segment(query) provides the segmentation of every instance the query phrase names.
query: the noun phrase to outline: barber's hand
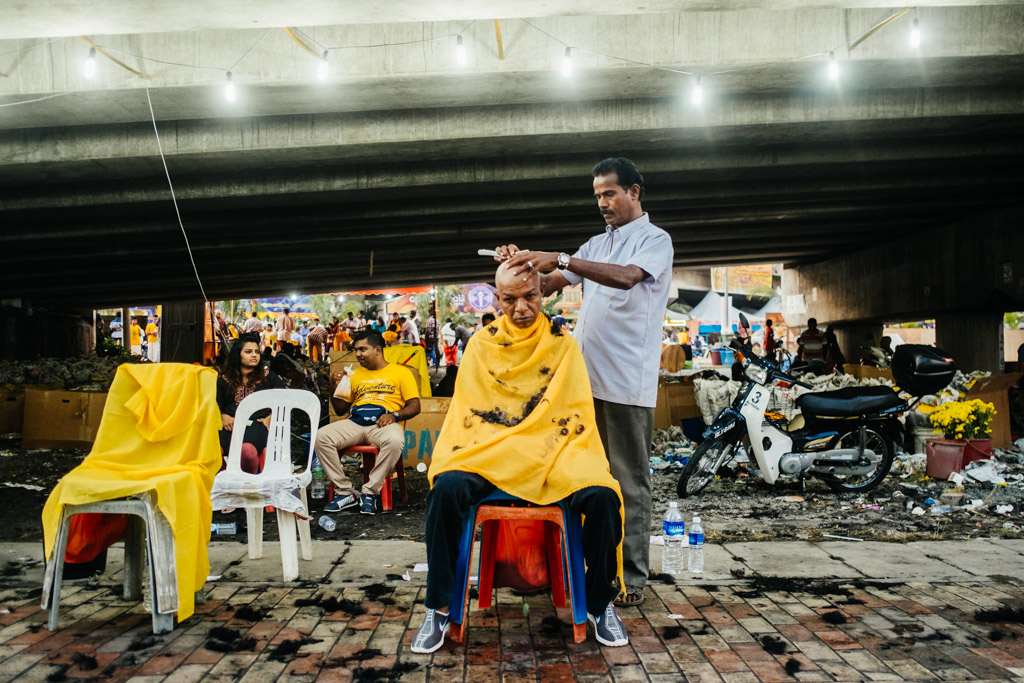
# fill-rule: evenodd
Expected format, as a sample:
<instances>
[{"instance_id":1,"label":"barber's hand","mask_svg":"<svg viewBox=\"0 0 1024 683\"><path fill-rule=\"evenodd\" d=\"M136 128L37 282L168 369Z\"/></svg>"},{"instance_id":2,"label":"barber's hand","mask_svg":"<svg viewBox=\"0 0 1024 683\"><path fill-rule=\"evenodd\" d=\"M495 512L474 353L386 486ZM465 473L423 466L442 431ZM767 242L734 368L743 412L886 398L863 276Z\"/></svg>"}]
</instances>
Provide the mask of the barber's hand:
<instances>
[{"instance_id":1,"label":"barber's hand","mask_svg":"<svg viewBox=\"0 0 1024 683\"><path fill-rule=\"evenodd\" d=\"M514 275L528 275L533 272L546 273L554 271L558 265L558 253L554 252L526 251L520 251L506 261L506 267L510 269Z\"/></svg>"},{"instance_id":2,"label":"barber's hand","mask_svg":"<svg viewBox=\"0 0 1024 683\"><path fill-rule=\"evenodd\" d=\"M394 416L390 413L385 413L378 418L376 422L376 427L382 428L396 423Z\"/></svg>"},{"instance_id":3,"label":"barber's hand","mask_svg":"<svg viewBox=\"0 0 1024 683\"><path fill-rule=\"evenodd\" d=\"M231 431L233 427L234 423L234 417L226 414L222 414L222 428L227 431Z\"/></svg>"},{"instance_id":4,"label":"barber's hand","mask_svg":"<svg viewBox=\"0 0 1024 683\"><path fill-rule=\"evenodd\" d=\"M515 244L506 245L496 246L495 251L499 254L493 258L495 261L502 262L513 256L521 250Z\"/></svg>"}]
</instances>

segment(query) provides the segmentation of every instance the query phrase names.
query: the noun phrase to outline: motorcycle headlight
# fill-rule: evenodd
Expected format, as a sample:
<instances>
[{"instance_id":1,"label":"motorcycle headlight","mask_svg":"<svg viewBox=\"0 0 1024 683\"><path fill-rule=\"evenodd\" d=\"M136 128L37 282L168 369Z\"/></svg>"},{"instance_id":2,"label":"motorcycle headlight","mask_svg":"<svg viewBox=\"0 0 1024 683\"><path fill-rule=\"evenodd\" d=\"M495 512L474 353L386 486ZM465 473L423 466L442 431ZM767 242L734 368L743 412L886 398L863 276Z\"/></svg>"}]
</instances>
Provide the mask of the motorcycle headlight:
<instances>
[{"instance_id":1,"label":"motorcycle headlight","mask_svg":"<svg viewBox=\"0 0 1024 683\"><path fill-rule=\"evenodd\" d=\"M744 372L749 379L759 384L763 384L766 382L768 374L764 368L755 363L751 363L745 367Z\"/></svg>"}]
</instances>

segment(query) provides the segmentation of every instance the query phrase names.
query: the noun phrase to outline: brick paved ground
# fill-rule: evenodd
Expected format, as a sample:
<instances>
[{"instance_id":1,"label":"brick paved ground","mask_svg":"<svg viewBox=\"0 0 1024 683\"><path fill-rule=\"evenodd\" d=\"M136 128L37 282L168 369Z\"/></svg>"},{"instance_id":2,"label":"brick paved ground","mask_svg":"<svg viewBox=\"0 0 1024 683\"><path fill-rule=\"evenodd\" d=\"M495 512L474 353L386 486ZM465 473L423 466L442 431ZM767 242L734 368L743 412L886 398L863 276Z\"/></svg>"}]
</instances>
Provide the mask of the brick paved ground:
<instances>
[{"instance_id":1,"label":"brick paved ground","mask_svg":"<svg viewBox=\"0 0 1024 683\"><path fill-rule=\"evenodd\" d=\"M478 611L473 604L467 644L449 643L432 656L413 656L407 646L422 615L423 586L399 580L374 583L354 578L345 585L208 583L208 598L194 616L164 636L151 636L151 623L139 604L123 602L115 576L64 585L59 631L47 631L37 586L23 585L0 590L0 680L56 680L104 677L117 680L166 681L374 680L381 681L671 681L685 680L741 682L1010 679L1024 680L1024 582L1014 579L948 582L812 581L793 579L723 581L713 585L651 583L643 607L621 610L632 642L625 648L603 648L592 640L573 645L568 611L552 609L549 596L519 598L502 589L492 610ZM344 609L332 610L300 602L337 597ZM1002 608L1010 622L985 623L983 611ZM264 615L253 622L237 616L244 606Z\"/></svg>"}]
</instances>

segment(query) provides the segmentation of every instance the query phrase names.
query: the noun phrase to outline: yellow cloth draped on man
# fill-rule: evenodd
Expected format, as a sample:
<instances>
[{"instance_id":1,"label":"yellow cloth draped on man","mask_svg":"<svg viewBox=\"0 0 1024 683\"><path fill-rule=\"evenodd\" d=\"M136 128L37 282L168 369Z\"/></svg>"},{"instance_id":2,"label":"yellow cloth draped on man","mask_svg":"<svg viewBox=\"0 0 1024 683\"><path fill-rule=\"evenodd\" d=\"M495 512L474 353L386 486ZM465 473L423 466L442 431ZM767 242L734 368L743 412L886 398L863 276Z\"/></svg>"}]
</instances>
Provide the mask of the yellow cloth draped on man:
<instances>
[{"instance_id":1,"label":"yellow cloth draped on man","mask_svg":"<svg viewBox=\"0 0 1024 683\"><path fill-rule=\"evenodd\" d=\"M517 328L504 316L472 336L461 361L453 398L435 446L428 476L432 486L435 476L450 470L477 473L505 492L539 505L550 505L588 486L602 486L614 490L619 499L622 519L621 487L613 477L597 430L591 389L582 353L573 337L551 333L552 322L542 314L529 328ZM617 573L622 584L622 542L617 548Z\"/></svg>"},{"instance_id":2,"label":"yellow cloth draped on man","mask_svg":"<svg viewBox=\"0 0 1024 683\"><path fill-rule=\"evenodd\" d=\"M116 499L155 489L158 506L174 532L179 605L178 622L188 618L194 611L194 593L202 588L210 571L207 552L212 514L210 491L221 462L218 434L220 417L216 402L216 372L212 369L180 363L121 365L112 384L94 446L83 462L60 481L48 498L42 514L46 558L51 559L64 505L77 505Z\"/></svg>"}]
</instances>

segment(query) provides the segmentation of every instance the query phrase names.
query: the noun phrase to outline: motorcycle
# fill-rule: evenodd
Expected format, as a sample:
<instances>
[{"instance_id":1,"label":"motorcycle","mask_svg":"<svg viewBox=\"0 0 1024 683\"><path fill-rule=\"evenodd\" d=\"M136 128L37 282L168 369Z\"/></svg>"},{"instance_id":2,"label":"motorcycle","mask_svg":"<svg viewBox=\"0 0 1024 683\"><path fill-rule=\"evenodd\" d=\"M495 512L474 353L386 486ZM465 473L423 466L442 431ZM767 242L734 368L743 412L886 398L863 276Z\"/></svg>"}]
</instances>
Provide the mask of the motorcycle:
<instances>
[{"instance_id":1,"label":"motorcycle","mask_svg":"<svg viewBox=\"0 0 1024 683\"><path fill-rule=\"evenodd\" d=\"M894 458L894 442L901 442L904 427L898 418L913 408L922 396L941 390L952 380L955 370L953 359L939 349L918 345L901 345L894 354L892 368L897 385L917 398L908 403L891 387L854 387L802 395L795 399L804 419L804 426L792 430L786 417L768 409L774 388L813 387L782 371L770 358L756 357L749 342L749 323L742 313L739 320L747 335L747 342L735 338L731 344L740 358L746 380L731 406L723 410L703 433L703 441L683 468L676 487L679 497L693 496L705 488L741 444L754 455L763 479L770 485L783 477L804 479L812 475L821 478L831 489L841 492L863 492L875 488L888 474Z\"/></svg>"}]
</instances>

